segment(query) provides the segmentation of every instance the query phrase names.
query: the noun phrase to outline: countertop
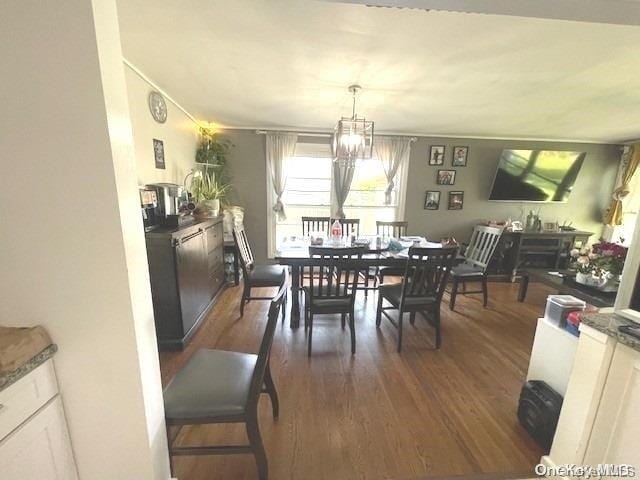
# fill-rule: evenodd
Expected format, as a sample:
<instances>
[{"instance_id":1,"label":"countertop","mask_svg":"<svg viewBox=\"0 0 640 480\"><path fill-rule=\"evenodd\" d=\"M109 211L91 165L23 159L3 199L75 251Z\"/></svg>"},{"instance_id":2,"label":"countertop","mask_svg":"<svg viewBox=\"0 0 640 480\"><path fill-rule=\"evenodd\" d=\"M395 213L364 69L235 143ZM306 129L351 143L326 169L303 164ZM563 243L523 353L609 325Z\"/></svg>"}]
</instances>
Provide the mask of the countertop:
<instances>
[{"instance_id":1,"label":"countertop","mask_svg":"<svg viewBox=\"0 0 640 480\"><path fill-rule=\"evenodd\" d=\"M57 352L57 346L53 344L49 335L43 327L25 328L0 327L0 391L6 388L51 358Z\"/></svg>"},{"instance_id":2,"label":"countertop","mask_svg":"<svg viewBox=\"0 0 640 480\"><path fill-rule=\"evenodd\" d=\"M638 325L631 321L614 313L591 313L582 315L581 318L582 323L591 327L616 339L621 343L630 347L637 351L640 351L640 339L631 336L618 331L618 327L624 325Z\"/></svg>"}]
</instances>

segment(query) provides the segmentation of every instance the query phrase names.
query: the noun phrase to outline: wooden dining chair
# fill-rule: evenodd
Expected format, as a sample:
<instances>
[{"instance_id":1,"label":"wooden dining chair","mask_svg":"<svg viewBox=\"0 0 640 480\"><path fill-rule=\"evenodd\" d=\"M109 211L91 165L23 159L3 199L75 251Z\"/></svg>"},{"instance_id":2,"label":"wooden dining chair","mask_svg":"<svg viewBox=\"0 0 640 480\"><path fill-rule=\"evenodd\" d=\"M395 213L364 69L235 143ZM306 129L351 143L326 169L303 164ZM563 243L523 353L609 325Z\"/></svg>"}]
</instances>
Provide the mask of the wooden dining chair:
<instances>
[{"instance_id":1,"label":"wooden dining chair","mask_svg":"<svg viewBox=\"0 0 640 480\"><path fill-rule=\"evenodd\" d=\"M359 238L360 232L359 228L360 224L360 219L353 219L344 218L340 219L337 219L339 222L342 230L341 235L343 237L349 237L353 235ZM331 219L329 229L330 229L336 219Z\"/></svg>"},{"instance_id":2,"label":"wooden dining chair","mask_svg":"<svg viewBox=\"0 0 640 480\"><path fill-rule=\"evenodd\" d=\"M330 226L330 217L321 217L301 216L302 230L302 237L310 236L309 235L314 232L323 232L328 235Z\"/></svg>"},{"instance_id":3,"label":"wooden dining chair","mask_svg":"<svg viewBox=\"0 0 640 480\"><path fill-rule=\"evenodd\" d=\"M377 236L388 238L393 238L397 239L407 234L408 222L404 221L376 221L376 232Z\"/></svg>"},{"instance_id":4,"label":"wooden dining chair","mask_svg":"<svg viewBox=\"0 0 640 480\"><path fill-rule=\"evenodd\" d=\"M240 264L243 274L243 292L240 303L240 316L243 316L245 304L253 300L271 300L275 297L251 297L251 291L253 288L276 287L281 288L286 284L287 276L287 268L276 265L256 265L254 259L244 228L235 227L233 230L233 236L239 256ZM281 309L283 322L286 314L286 296L285 299L285 308Z\"/></svg>"},{"instance_id":5,"label":"wooden dining chair","mask_svg":"<svg viewBox=\"0 0 640 480\"><path fill-rule=\"evenodd\" d=\"M271 302L266 327L257 355L237 352L208 349L198 349L164 389L164 403L170 461L173 456L247 454L254 454L259 479L268 480L268 463L259 428L258 417L258 404L261 393L267 393L271 399L273 419L277 419L279 415L279 405L277 392L270 370L270 353L279 314L286 296L286 289L283 285ZM175 441L182 427L188 425L220 424L223 423L245 423L249 445L203 446L176 446ZM172 435L171 427L177 427ZM171 461L171 472L173 475L173 466Z\"/></svg>"},{"instance_id":6,"label":"wooden dining chair","mask_svg":"<svg viewBox=\"0 0 640 480\"><path fill-rule=\"evenodd\" d=\"M410 323L414 325L416 313L420 312L429 323L436 329L436 348L440 348L441 343L440 320L440 306L450 271L455 261L458 247L426 248L410 247L402 283L385 285L380 285L376 321L376 327L380 327L383 314L398 330L398 342L397 351L402 352L403 322L404 313L410 313ZM385 312L391 309L398 310L398 318L397 322ZM389 307L383 307L384 300L392 305Z\"/></svg>"},{"instance_id":7,"label":"wooden dining chair","mask_svg":"<svg viewBox=\"0 0 640 480\"><path fill-rule=\"evenodd\" d=\"M376 221L376 235L385 238L393 238L397 239L403 236L407 235L408 222L404 221ZM384 276L400 276L404 274L404 268L400 267L382 267L380 268L376 268L375 273L376 278L374 282L384 283Z\"/></svg>"},{"instance_id":8,"label":"wooden dining chair","mask_svg":"<svg viewBox=\"0 0 640 480\"><path fill-rule=\"evenodd\" d=\"M355 355L356 347L354 312L354 307L357 283L361 266L352 260L362 258L363 247L338 248L324 247L309 247L309 254L312 259L310 266L310 285L302 288L305 294L305 329L308 329L308 356L311 356L314 315L325 314L341 314L341 324L344 329L348 315L351 338L351 353Z\"/></svg>"},{"instance_id":9,"label":"wooden dining chair","mask_svg":"<svg viewBox=\"0 0 640 480\"><path fill-rule=\"evenodd\" d=\"M452 268L451 274L452 282L449 305L450 310L454 310L459 287L462 283L462 295L483 293L483 306L486 307L488 303L488 291L486 269L499 242L503 229L502 227L497 227L478 225L474 229L471 239L464 253L464 262ZM467 282L480 282L481 286L481 290L469 291L466 288Z\"/></svg>"}]
</instances>

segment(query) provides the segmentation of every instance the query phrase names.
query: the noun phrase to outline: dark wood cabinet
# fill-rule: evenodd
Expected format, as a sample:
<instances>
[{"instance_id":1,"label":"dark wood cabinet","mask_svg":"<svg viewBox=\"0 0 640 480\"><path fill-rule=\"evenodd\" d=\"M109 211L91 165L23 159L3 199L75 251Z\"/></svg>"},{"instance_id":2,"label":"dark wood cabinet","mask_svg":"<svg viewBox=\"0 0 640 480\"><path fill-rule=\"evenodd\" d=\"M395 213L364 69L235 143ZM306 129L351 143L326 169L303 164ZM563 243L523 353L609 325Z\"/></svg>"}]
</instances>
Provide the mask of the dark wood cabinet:
<instances>
[{"instance_id":1,"label":"dark wood cabinet","mask_svg":"<svg viewBox=\"0 0 640 480\"><path fill-rule=\"evenodd\" d=\"M579 231L565 232L542 232L522 231L520 232L504 232L495 251L488 269L489 274L508 275L512 282L516 279L519 269L526 268L546 268L550 270L556 270L566 268L569 261L569 253L572 248L583 246L593 234L592 232Z\"/></svg>"},{"instance_id":2,"label":"dark wood cabinet","mask_svg":"<svg viewBox=\"0 0 640 480\"><path fill-rule=\"evenodd\" d=\"M212 306L216 296L224 285L223 241L222 218L217 218L175 229L162 228L146 233L146 239L155 321L159 345L163 349L180 349L184 347Z\"/></svg>"}]
</instances>

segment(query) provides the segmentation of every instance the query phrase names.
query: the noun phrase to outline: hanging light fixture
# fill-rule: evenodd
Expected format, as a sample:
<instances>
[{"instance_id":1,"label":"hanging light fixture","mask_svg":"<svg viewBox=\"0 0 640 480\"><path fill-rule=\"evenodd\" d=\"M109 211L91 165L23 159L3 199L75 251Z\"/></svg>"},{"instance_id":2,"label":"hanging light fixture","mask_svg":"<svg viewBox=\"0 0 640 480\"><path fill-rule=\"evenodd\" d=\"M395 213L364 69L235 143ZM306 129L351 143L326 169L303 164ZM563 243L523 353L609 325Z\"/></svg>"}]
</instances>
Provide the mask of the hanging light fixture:
<instances>
[{"instance_id":1,"label":"hanging light fixture","mask_svg":"<svg viewBox=\"0 0 640 480\"><path fill-rule=\"evenodd\" d=\"M333 143L333 149L336 159L343 160L354 161L359 158L362 159L368 159L372 158L374 122L368 121L364 118L359 118L356 113L356 97L358 93L362 88L360 85L352 85L347 87L353 98L351 117L342 117L338 122L335 128Z\"/></svg>"}]
</instances>

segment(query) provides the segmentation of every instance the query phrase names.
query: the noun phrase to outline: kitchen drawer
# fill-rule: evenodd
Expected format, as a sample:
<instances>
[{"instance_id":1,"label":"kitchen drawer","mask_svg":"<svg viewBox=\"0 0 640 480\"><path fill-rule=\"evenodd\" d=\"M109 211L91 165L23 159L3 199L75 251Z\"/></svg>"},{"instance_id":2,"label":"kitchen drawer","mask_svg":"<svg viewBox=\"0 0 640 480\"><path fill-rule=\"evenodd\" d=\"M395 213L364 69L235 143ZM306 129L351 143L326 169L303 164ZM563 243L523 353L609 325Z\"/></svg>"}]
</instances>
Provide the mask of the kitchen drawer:
<instances>
[{"instance_id":1,"label":"kitchen drawer","mask_svg":"<svg viewBox=\"0 0 640 480\"><path fill-rule=\"evenodd\" d=\"M58 391L53 365L53 361L50 359L4 390L0 392L0 440L4 438L54 396Z\"/></svg>"},{"instance_id":2,"label":"kitchen drawer","mask_svg":"<svg viewBox=\"0 0 640 480\"><path fill-rule=\"evenodd\" d=\"M219 268L212 272L209 278L209 282L212 295L215 295L223 285L225 280L224 268Z\"/></svg>"},{"instance_id":3,"label":"kitchen drawer","mask_svg":"<svg viewBox=\"0 0 640 480\"><path fill-rule=\"evenodd\" d=\"M222 223L217 223L209 227L205 228L207 248L207 251L210 252L223 245L223 234Z\"/></svg>"},{"instance_id":4,"label":"kitchen drawer","mask_svg":"<svg viewBox=\"0 0 640 480\"><path fill-rule=\"evenodd\" d=\"M223 267L223 247L221 246L212 251L208 252L207 257L208 255L208 260L209 272L212 272L217 269Z\"/></svg>"}]
</instances>

